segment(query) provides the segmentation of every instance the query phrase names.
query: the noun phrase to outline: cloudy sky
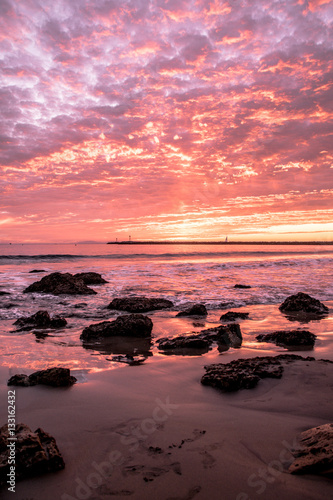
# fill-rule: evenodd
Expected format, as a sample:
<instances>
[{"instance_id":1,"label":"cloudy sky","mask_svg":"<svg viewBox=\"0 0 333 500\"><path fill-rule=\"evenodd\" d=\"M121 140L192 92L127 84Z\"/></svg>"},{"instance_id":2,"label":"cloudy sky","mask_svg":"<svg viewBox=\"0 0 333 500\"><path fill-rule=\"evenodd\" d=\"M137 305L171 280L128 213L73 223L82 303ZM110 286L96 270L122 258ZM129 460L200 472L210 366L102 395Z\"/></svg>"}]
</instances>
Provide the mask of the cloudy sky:
<instances>
[{"instance_id":1,"label":"cloudy sky","mask_svg":"<svg viewBox=\"0 0 333 500\"><path fill-rule=\"evenodd\" d=\"M333 145L332 123L333 111L332 73L333 59L333 0L0 0L0 61L2 75L0 93L0 190L0 242L111 240L116 239L180 239L248 239L277 240L332 239Z\"/></svg>"}]
</instances>

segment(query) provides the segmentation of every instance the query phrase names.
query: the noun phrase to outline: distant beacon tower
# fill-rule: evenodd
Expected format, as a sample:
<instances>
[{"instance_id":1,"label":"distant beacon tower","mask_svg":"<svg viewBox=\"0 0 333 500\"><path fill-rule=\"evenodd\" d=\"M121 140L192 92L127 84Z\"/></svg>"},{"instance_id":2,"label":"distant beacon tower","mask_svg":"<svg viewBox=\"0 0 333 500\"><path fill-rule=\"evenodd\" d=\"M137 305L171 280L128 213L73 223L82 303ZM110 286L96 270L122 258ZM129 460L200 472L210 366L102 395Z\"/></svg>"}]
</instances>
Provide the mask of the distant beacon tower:
<instances>
[{"instance_id":1,"label":"distant beacon tower","mask_svg":"<svg viewBox=\"0 0 333 500\"><path fill-rule=\"evenodd\" d=\"M225 242L228 242L228 236L226 236Z\"/></svg>"},{"instance_id":2,"label":"distant beacon tower","mask_svg":"<svg viewBox=\"0 0 333 500\"><path fill-rule=\"evenodd\" d=\"M131 235L129 235L129 242L131 242Z\"/></svg>"}]
</instances>

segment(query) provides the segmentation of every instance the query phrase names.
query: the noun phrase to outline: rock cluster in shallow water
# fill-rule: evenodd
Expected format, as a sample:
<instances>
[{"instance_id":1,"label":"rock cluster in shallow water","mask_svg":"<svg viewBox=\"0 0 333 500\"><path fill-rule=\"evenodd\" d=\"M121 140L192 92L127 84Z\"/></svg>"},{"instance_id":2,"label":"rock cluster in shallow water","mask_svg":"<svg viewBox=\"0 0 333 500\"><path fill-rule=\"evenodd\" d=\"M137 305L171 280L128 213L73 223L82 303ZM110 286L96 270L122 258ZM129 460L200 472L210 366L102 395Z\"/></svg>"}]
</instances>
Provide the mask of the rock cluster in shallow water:
<instances>
[{"instance_id":1,"label":"rock cluster in shallow water","mask_svg":"<svg viewBox=\"0 0 333 500\"><path fill-rule=\"evenodd\" d=\"M80 338L84 340L92 340L96 338L117 336L138 337L148 337L151 335L153 324L152 320L147 316L140 314L130 314L128 315L120 316L113 321L105 321L100 323L89 325L91 326L85 328L82 332Z\"/></svg>"},{"instance_id":2,"label":"rock cluster in shallow water","mask_svg":"<svg viewBox=\"0 0 333 500\"><path fill-rule=\"evenodd\" d=\"M70 295L95 295L97 292L87 286L83 279L77 277L69 273L65 273L55 272L42 278L41 280L33 283L22 292L27 293L47 293L55 295L61 295L65 294Z\"/></svg>"},{"instance_id":3,"label":"rock cluster in shallow water","mask_svg":"<svg viewBox=\"0 0 333 500\"><path fill-rule=\"evenodd\" d=\"M7 385L24 386L34 386L40 384L44 385L48 385L56 387L67 387L73 385L77 380L76 378L70 375L70 370L67 368L57 367L53 367L43 370L37 371L28 376L29 375L23 374L16 374L11 377L8 381Z\"/></svg>"},{"instance_id":4,"label":"rock cluster in shallow water","mask_svg":"<svg viewBox=\"0 0 333 500\"><path fill-rule=\"evenodd\" d=\"M29 330L33 328L52 328L56 329L57 328L61 328L67 325L67 322L65 318L58 316L53 316L52 319L47 311L41 310L31 316L23 318L20 318L14 322L14 325L17 326L16 331L24 331Z\"/></svg>"},{"instance_id":5,"label":"rock cluster in shallow water","mask_svg":"<svg viewBox=\"0 0 333 500\"><path fill-rule=\"evenodd\" d=\"M261 334L256 336L257 342L272 342L279 346L292 347L313 347L317 336L306 330L283 330L265 334Z\"/></svg>"},{"instance_id":6,"label":"rock cluster in shallow water","mask_svg":"<svg viewBox=\"0 0 333 500\"><path fill-rule=\"evenodd\" d=\"M242 341L242 337L240 327L236 323L231 325L223 325L205 330L202 330L200 333L187 335L182 335L172 338L162 338L157 341L159 349L165 351L175 351L176 353L185 349L196 349L203 350L203 352L207 352L213 343L216 342L219 349L224 350L228 349L230 347L240 347Z\"/></svg>"},{"instance_id":7,"label":"rock cluster in shallow water","mask_svg":"<svg viewBox=\"0 0 333 500\"><path fill-rule=\"evenodd\" d=\"M225 392L229 392L236 391L240 389L250 389L255 387L262 378L281 378L284 370L282 362L301 360L310 361L316 360L310 357L304 358L300 356L289 354L284 355L260 357L234 360L226 364L219 363L205 366L206 374L202 377L201 382L204 385L208 385L220 389Z\"/></svg>"}]
</instances>

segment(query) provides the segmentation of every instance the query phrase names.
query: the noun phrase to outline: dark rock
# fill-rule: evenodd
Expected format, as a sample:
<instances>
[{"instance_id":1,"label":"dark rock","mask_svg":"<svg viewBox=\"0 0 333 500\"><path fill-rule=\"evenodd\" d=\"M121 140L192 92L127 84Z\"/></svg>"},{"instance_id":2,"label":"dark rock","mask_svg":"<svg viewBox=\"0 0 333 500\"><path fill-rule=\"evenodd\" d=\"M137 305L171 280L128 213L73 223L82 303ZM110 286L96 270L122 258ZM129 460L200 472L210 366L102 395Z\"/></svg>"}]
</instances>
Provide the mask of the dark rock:
<instances>
[{"instance_id":1,"label":"dark rock","mask_svg":"<svg viewBox=\"0 0 333 500\"><path fill-rule=\"evenodd\" d=\"M150 318L141 314L131 314L129 315L120 316L113 321L106 321L86 327L83 331L80 337L82 339L87 340L98 337L122 336L141 337L147 337L151 335L153 324Z\"/></svg>"},{"instance_id":2,"label":"dark rock","mask_svg":"<svg viewBox=\"0 0 333 500\"><path fill-rule=\"evenodd\" d=\"M300 448L296 450L292 450L292 454L296 457L294 462L290 465L289 470L292 474L327 474L332 475L333 471L333 423L328 423L302 432L298 438Z\"/></svg>"},{"instance_id":3,"label":"dark rock","mask_svg":"<svg viewBox=\"0 0 333 500\"><path fill-rule=\"evenodd\" d=\"M247 285L240 284L236 284L235 283L234 288L243 289L248 289L252 288L251 286Z\"/></svg>"},{"instance_id":4,"label":"dark rock","mask_svg":"<svg viewBox=\"0 0 333 500\"><path fill-rule=\"evenodd\" d=\"M303 347L313 347L317 336L306 330L292 330L290 331L278 331L266 334L261 334L256 337L258 342L272 342L279 346L294 347L298 346Z\"/></svg>"},{"instance_id":5,"label":"dark rock","mask_svg":"<svg viewBox=\"0 0 333 500\"><path fill-rule=\"evenodd\" d=\"M284 354L284 355L251 358L234 360L226 364L213 364L205 367L206 373L201 380L202 385L208 385L220 389L225 392L236 391L240 389L247 389L254 388L258 383L260 379L267 378L281 378L283 373L284 368L282 362L287 363L300 360L305 361L313 361L316 359L309 357L305 358L295 355Z\"/></svg>"},{"instance_id":6,"label":"dark rock","mask_svg":"<svg viewBox=\"0 0 333 500\"><path fill-rule=\"evenodd\" d=\"M7 385L26 386L33 386L39 384L45 385L49 385L55 387L67 387L73 385L77 380L76 378L70 375L70 370L67 368L53 367L48 369L35 372L28 376L24 374L18 374L11 377L8 381Z\"/></svg>"},{"instance_id":7,"label":"dark rock","mask_svg":"<svg viewBox=\"0 0 333 500\"><path fill-rule=\"evenodd\" d=\"M71 273L62 273L56 272L42 278L41 280L32 284L25 289L23 293L30 293L34 292L43 293L49 293L55 295L60 295L64 294L73 295L91 295L97 293L86 285L82 279L74 277Z\"/></svg>"},{"instance_id":8,"label":"dark rock","mask_svg":"<svg viewBox=\"0 0 333 500\"><path fill-rule=\"evenodd\" d=\"M45 270L41 269L35 269L28 272L31 273L35 273L46 272Z\"/></svg>"},{"instance_id":9,"label":"dark rock","mask_svg":"<svg viewBox=\"0 0 333 500\"><path fill-rule=\"evenodd\" d=\"M290 296L279 306L279 310L284 313L302 313L321 316L327 314L329 310L327 306L326 306L318 300L312 297L307 294L300 292L295 295Z\"/></svg>"},{"instance_id":10,"label":"dark rock","mask_svg":"<svg viewBox=\"0 0 333 500\"><path fill-rule=\"evenodd\" d=\"M179 312L176 316L176 317L189 316L206 316L208 313L206 308L204 304L196 304L192 306L183 311Z\"/></svg>"},{"instance_id":11,"label":"dark rock","mask_svg":"<svg viewBox=\"0 0 333 500\"><path fill-rule=\"evenodd\" d=\"M9 295L11 294L9 292L1 291L0 292L0 296Z\"/></svg>"},{"instance_id":12,"label":"dark rock","mask_svg":"<svg viewBox=\"0 0 333 500\"><path fill-rule=\"evenodd\" d=\"M65 465L64 461L60 453L55 440L51 435L39 428L34 432L25 424L20 423L15 426L15 431L9 430L7 424L0 428L0 484L6 484L10 470L9 458L10 452L9 444L14 443L15 455L15 474L16 480L19 480L49 472L55 472L64 469ZM10 441L9 438L13 437L12 432L17 441Z\"/></svg>"},{"instance_id":13,"label":"dark rock","mask_svg":"<svg viewBox=\"0 0 333 500\"><path fill-rule=\"evenodd\" d=\"M55 316L51 318L48 312L42 310L29 317L24 318L20 318L13 323L18 326L17 331L22 331L29 330L33 328L61 328L67 325L67 322L65 318L59 316Z\"/></svg>"},{"instance_id":14,"label":"dark rock","mask_svg":"<svg viewBox=\"0 0 333 500\"><path fill-rule=\"evenodd\" d=\"M221 314L220 320L223 321L230 321L230 322L234 321L238 319L247 319L249 315L249 313L243 312L236 312L230 311L226 313L222 315Z\"/></svg>"},{"instance_id":15,"label":"dark rock","mask_svg":"<svg viewBox=\"0 0 333 500\"><path fill-rule=\"evenodd\" d=\"M173 306L173 304L171 301L161 298L133 297L116 298L108 305L107 309L113 309L117 310L137 313L169 308Z\"/></svg>"},{"instance_id":16,"label":"dark rock","mask_svg":"<svg viewBox=\"0 0 333 500\"><path fill-rule=\"evenodd\" d=\"M83 273L78 273L74 275L74 278L82 279L85 284L88 285L95 285L108 283L99 273L93 272L81 272Z\"/></svg>"},{"instance_id":17,"label":"dark rock","mask_svg":"<svg viewBox=\"0 0 333 500\"><path fill-rule=\"evenodd\" d=\"M201 350L207 353L213 342L217 342L218 347L224 350L228 349L230 347L239 347L242 342L242 337L239 325L224 325L204 330L197 334L182 335L172 338L162 338L157 341L160 350L169 351L171 350L176 352L186 349L194 349Z\"/></svg>"},{"instance_id":18,"label":"dark rock","mask_svg":"<svg viewBox=\"0 0 333 500\"><path fill-rule=\"evenodd\" d=\"M190 349L197 349L205 351L203 352L208 352L209 348L212 343L210 340L203 338L198 335L190 335L186 336L179 336L172 339L163 338L158 341L158 346L160 350L169 350Z\"/></svg>"},{"instance_id":19,"label":"dark rock","mask_svg":"<svg viewBox=\"0 0 333 500\"><path fill-rule=\"evenodd\" d=\"M131 356L133 355L125 354L127 355L123 355L113 356L111 360L111 361L125 363L131 366L139 365L144 363L147 358L145 357Z\"/></svg>"}]
</instances>

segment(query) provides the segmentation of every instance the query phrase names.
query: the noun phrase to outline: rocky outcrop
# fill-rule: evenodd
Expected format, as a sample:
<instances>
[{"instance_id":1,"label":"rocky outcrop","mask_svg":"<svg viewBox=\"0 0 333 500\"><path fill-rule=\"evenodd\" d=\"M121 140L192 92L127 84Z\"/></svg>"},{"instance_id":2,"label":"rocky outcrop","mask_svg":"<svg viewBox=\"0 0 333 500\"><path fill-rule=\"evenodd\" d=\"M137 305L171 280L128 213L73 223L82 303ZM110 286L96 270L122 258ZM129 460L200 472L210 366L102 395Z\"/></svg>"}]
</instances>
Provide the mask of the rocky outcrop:
<instances>
[{"instance_id":1,"label":"rocky outcrop","mask_svg":"<svg viewBox=\"0 0 333 500\"><path fill-rule=\"evenodd\" d=\"M283 362L291 362L299 360L306 361L313 361L316 359L308 357L306 358L291 354L282 354L284 355L251 358L247 359L238 359L226 364L219 363L205 366L206 374L202 377L201 382L204 385L209 385L225 392L230 392L242 389L250 389L255 387L262 378L281 378L284 370Z\"/></svg>"},{"instance_id":2,"label":"rocky outcrop","mask_svg":"<svg viewBox=\"0 0 333 500\"><path fill-rule=\"evenodd\" d=\"M69 273L64 273L56 272L42 278L41 280L32 284L25 289L23 293L30 293L34 292L41 293L47 293L55 295L60 295L64 294L71 295L90 295L98 293L87 286L82 279L76 277Z\"/></svg>"},{"instance_id":3,"label":"rocky outcrop","mask_svg":"<svg viewBox=\"0 0 333 500\"><path fill-rule=\"evenodd\" d=\"M329 311L327 306L326 306L318 300L302 292L297 293L297 294L290 296L279 306L279 310L284 313L289 314L301 313L302 314L318 315L319 316L326 315Z\"/></svg>"},{"instance_id":4,"label":"rocky outcrop","mask_svg":"<svg viewBox=\"0 0 333 500\"><path fill-rule=\"evenodd\" d=\"M220 321L225 321L232 322L237 320L238 319L247 319L249 315L249 313L245 312L236 312L230 311L226 313L222 315L221 314Z\"/></svg>"},{"instance_id":5,"label":"rocky outcrop","mask_svg":"<svg viewBox=\"0 0 333 500\"><path fill-rule=\"evenodd\" d=\"M74 275L74 278L77 278L83 280L83 282L87 285L96 285L108 283L99 273L93 272L81 272L83 273L78 273Z\"/></svg>"},{"instance_id":6,"label":"rocky outcrop","mask_svg":"<svg viewBox=\"0 0 333 500\"><path fill-rule=\"evenodd\" d=\"M41 269L34 269L28 272L31 273L37 273L46 272L45 270Z\"/></svg>"},{"instance_id":7,"label":"rocky outcrop","mask_svg":"<svg viewBox=\"0 0 333 500\"><path fill-rule=\"evenodd\" d=\"M39 427L34 433L27 425L20 423L15 426L15 430L8 430L7 424L0 428L0 484L6 484L10 479L10 457L15 456L15 479L20 480L45 473L50 472L55 472L64 469L65 465L64 461L60 453L55 439ZM10 437L16 437L15 441L10 440Z\"/></svg>"},{"instance_id":8,"label":"rocky outcrop","mask_svg":"<svg viewBox=\"0 0 333 500\"><path fill-rule=\"evenodd\" d=\"M67 322L65 318L58 316L54 316L51 318L48 312L42 310L29 317L24 318L20 318L13 323L17 327L16 331L22 331L29 330L33 328L43 329L44 328L55 328L53 329L61 328L67 325Z\"/></svg>"},{"instance_id":9,"label":"rocky outcrop","mask_svg":"<svg viewBox=\"0 0 333 500\"><path fill-rule=\"evenodd\" d=\"M234 288L243 289L248 289L252 288L251 286L242 284L236 284L235 283Z\"/></svg>"},{"instance_id":10,"label":"rocky outcrop","mask_svg":"<svg viewBox=\"0 0 333 500\"><path fill-rule=\"evenodd\" d=\"M329 423L313 428L309 429L303 432L298 436L298 440L300 448L291 451L295 457L295 461L290 465L289 470L292 474L328 474L332 475L333 471L333 423Z\"/></svg>"},{"instance_id":11,"label":"rocky outcrop","mask_svg":"<svg viewBox=\"0 0 333 500\"><path fill-rule=\"evenodd\" d=\"M113 321L106 321L96 324L91 325L83 330L80 338L84 340L88 340L100 337L122 336L139 337L150 337L153 325L152 320L147 316L140 314L130 314L128 315L120 316Z\"/></svg>"},{"instance_id":12,"label":"rocky outcrop","mask_svg":"<svg viewBox=\"0 0 333 500\"><path fill-rule=\"evenodd\" d=\"M225 325L201 331L202 332L196 334L192 333L188 335L183 335L172 338L162 338L157 341L159 350L179 352L181 355L183 350L191 349L200 350L206 353L215 341L220 349L225 350L231 347L240 347L242 341L242 337L239 325L234 325Z\"/></svg>"},{"instance_id":13,"label":"rocky outcrop","mask_svg":"<svg viewBox=\"0 0 333 500\"><path fill-rule=\"evenodd\" d=\"M206 316L208 313L206 308L204 304L194 304L194 305L180 312L175 316L177 317L190 316Z\"/></svg>"},{"instance_id":14,"label":"rocky outcrop","mask_svg":"<svg viewBox=\"0 0 333 500\"><path fill-rule=\"evenodd\" d=\"M114 298L107 308L117 310L130 312L137 313L146 312L154 310L165 309L172 307L173 303L167 299L159 298L135 297Z\"/></svg>"},{"instance_id":15,"label":"rocky outcrop","mask_svg":"<svg viewBox=\"0 0 333 500\"><path fill-rule=\"evenodd\" d=\"M37 371L28 376L24 374L17 374L13 376L8 380L7 385L10 386L14 385L17 386L34 386L39 384L52 386L55 387L67 387L73 385L77 380L76 378L70 375L70 370L67 368L57 367L53 367L48 369Z\"/></svg>"},{"instance_id":16,"label":"rocky outcrop","mask_svg":"<svg viewBox=\"0 0 333 500\"><path fill-rule=\"evenodd\" d=\"M279 346L292 347L313 347L317 336L306 330L292 330L290 331L278 331L266 334L261 334L256 337L257 342L272 342Z\"/></svg>"},{"instance_id":17,"label":"rocky outcrop","mask_svg":"<svg viewBox=\"0 0 333 500\"><path fill-rule=\"evenodd\" d=\"M10 293L5 291L0 290L0 296L9 295L10 295Z\"/></svg>"}]
</instances>

